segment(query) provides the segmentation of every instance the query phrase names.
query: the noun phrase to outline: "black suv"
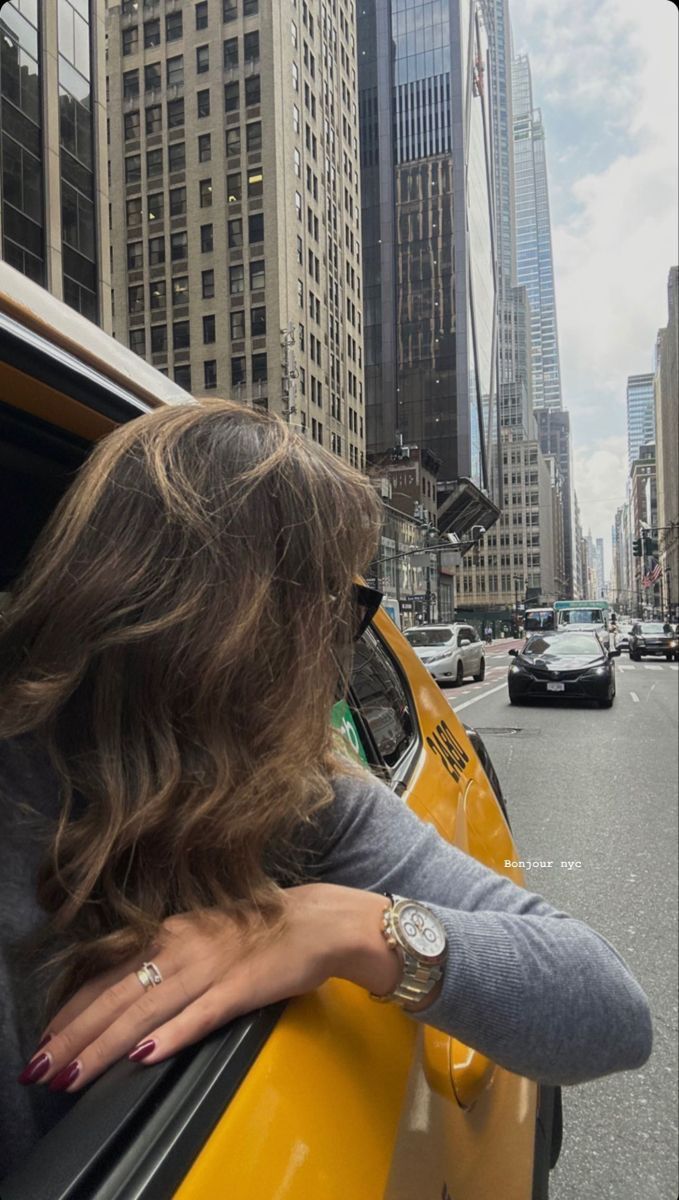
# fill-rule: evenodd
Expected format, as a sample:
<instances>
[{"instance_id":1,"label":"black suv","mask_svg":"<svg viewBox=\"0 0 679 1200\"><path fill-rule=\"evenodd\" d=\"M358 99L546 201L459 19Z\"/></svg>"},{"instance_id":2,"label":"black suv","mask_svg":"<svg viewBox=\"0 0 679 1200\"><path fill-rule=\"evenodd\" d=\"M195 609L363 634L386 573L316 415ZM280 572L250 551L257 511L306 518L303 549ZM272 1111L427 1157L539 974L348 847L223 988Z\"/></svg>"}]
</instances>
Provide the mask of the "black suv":
<instances>
[{"instance_id":1,"label":"black suv","mask_svg":"<svg viewBox=\"0 0 679 1200\"><path fill-rule=\"evenodd\" d=\"M677 660L679 656L678 650L679 639L669 623L655 622L638 622L633 625L629 640L629 657L634 661L640 661L645 655L664 655L667 661Z\"/></svg>"}]
</instances>

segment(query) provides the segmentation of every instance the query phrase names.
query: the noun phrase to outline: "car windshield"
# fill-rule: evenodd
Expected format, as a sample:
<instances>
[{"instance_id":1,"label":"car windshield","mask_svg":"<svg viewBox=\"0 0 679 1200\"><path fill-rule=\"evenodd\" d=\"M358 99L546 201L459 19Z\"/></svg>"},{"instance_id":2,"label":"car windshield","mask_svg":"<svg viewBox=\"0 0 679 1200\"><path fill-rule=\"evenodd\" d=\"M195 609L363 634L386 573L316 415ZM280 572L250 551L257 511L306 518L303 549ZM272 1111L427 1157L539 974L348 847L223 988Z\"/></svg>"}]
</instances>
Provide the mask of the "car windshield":
<instances>
[{"instance_id":1,"label":"car windshield","mask_svg":"<svg viewBox=\"0 0 679 1200\"><path fill-rule=\"evenodd\" d=\"M602 649L594 636L562 634L552 638L536 637L530 639L525 648L525 653L538 656L549 652L556 653L560 656L574 656L587 655L592 657L602 654Z\"/></svg>"},{"instance_id":2,"label":"car windshield","mask_svg":"<svg viewBox=\"0 0 679 1200\"><path fill-rule=\"evenodd\" d=\"M586 609L565 610L561 612L560 617L561 623L565 625L577 625L604 624L604 619L602 611L598 609Z\"/></svg>"},{"instance_id":3,"label":"car windshield","mask_svg":"<svg viewBox=\"0 0 679 1200\"><path fill-rule=\"evenodd\" d=\"M422 628L406 630L405 636L412 646L417 647L438 646L443 645L451 641L453 635L451 629L431 629Z\"/></svg>"},{"instance_id":4,"label":"car windshield","mask_svg":"<svg viewBox=\"0 0 679 1200\"><path fill-rule=\"evenodd\" d=\"M663 623L653 622L645 622L640 625L642 634L663 634L665 630Z\"/></svg>"}]
</instances>

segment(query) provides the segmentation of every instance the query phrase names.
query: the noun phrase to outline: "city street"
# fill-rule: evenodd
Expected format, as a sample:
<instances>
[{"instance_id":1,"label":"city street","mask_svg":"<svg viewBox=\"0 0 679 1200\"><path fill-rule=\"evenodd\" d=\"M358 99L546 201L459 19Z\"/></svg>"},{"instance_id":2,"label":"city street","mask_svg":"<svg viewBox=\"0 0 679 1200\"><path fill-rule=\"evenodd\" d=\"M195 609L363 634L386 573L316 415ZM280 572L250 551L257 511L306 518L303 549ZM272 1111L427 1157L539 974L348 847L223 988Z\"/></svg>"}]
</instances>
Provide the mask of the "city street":
<instances>
[{"instance_id":1,"label":"city street","mask_svg":"<svg viewBox=\"0 0 679 1200\"><path fill-rule=\"evenodd\" d=\"M677 1195L676 995L676 895L674 887L677 838L677 708L679 665L656 660L630 663L625 653L616 662L617 698L611 711L586 703L509 705L506 690L507 649L520 643L507 641L488 648L486 681L446 691L447 698L463 720L479 729L488 747L504 791L520 857L554 864L527 872L527 885L563 910L588 922L619 949L649 996L654 1017L654 1053L641 1072L623 1074L564 1091L564 1140L560 1161L552 1177L551 1200L669 1200Z\"/></svg>"}]
</instances>

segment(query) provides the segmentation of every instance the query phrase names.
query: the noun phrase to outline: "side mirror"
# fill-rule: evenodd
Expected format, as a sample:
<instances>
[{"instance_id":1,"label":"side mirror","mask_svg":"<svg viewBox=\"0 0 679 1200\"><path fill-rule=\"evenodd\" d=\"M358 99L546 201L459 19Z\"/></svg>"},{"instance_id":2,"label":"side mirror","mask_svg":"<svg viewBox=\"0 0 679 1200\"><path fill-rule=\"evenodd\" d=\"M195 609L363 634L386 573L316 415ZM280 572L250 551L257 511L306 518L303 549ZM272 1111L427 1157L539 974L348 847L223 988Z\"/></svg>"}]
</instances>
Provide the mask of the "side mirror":
<instances>
[{"instance_id":1,"label":"side mirror","mask_svg":"<svg viewBox=\"0 0 679 1200\"><path fill-rule=\"evenodd\" d=\"M516 648L512 648L508 650L508 656L513 657L517 657L518 655L518 651Z\"/></svg>"},{"instance_id":2,"label":"side mirror","mask_svg":"<svg viewBox=\"0 0 679 1200\"><path fill-rule=\"evenodd\" d=\"M612 659L621 655L621 650L618 648L608 651L608 659Z\"/></svg>"},{"instance_id":3,"label":"side mirror","mask_svg":"<svg viewBox=\"0 0 679 1200\"><path fill-rule=\"evenodd\" d=\"M470 640L465 638L459 642L460 649L461 648L472 644Z\"/></svg>"}]
</instances>

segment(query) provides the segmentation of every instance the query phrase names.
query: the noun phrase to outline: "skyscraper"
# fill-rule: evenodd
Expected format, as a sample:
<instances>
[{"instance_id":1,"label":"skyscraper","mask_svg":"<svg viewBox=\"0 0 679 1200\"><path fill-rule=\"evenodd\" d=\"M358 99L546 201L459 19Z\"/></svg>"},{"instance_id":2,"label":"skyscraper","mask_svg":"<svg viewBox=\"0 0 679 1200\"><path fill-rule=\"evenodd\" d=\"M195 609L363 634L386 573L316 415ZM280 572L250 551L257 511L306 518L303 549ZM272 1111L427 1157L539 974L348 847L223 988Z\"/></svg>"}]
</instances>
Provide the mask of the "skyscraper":
<instances>
[{"instance_id":1,"label":"skyscraper","mask_svg":"<svg viewBox=\"0 0 679 1200\"><path fill-rule=\"evenodd\" d=\"M630 471L634 462L638 458L641 446L655 442L655 412L654 373L628 376L626 396L627 408L628 460Z\"/></svg>"},{"instance_id":2,"label":"skyscraper","mask_svg":"<svg viewBox=\"0 0 679 1200\"><path fill-rule=\"evenodd\" d=\"M445 488L466 477L486 490L490 484L488 428L495 411L495 266L487 37L478 0L454 0L450 5L412 0L364 0L359 7L358 24L366 349L366 402L369 450L375 453L391 450L400 434L405 442L432 450L441 461L439 480Z\"/></svg>"},{"instance_id":3,"label":"skyscraper","mask_svg":"<svg viewBox=\"0 0 679 1200\"><path fill-rule=\"evenodd\" d=\"M0 210L1 257L91 319L110 329L110 279L105 142L104 0L59 0L51 5L32 0L14 0L0 9L0 163L2 203Z\"/></svg>"},{"instance_id":4,"label":"skyscraper","mask_svg":"<svg viewBox=\"0 0 679 1200\"><path fill-rule=\"evenodd\" d=\"M517 230L517 282L526 286L531 312L533 379L533 400L535 407L562 408L562 397L549 202L544 129L540 110L534 108L529 58L522 55L514 59L512 75L515 176L515 203Z\"/></svg>"},{"instance_id":5,"label":"skyscraper","mask_svg":"<svg viewBox=\"0 0 679 1200\"><path fill-rule=\"evenodd\" d=\"M173 0L127 0L109 7L110 150L116 335L188 389L234 397L280 413L315 440L360 468L364 463L363 335L355 18L352 0L322 6L278 4L277 0L202 0L184 7Z\"/></svg>"},{"instance_id":6,"label":"skyscraper","mask_svg":"<svg viewBox=\"0 0 679 1200\"><path fill-rule=\"evenodd\" d=\"M570 415L566 410L544 407L535 410L539 442L543 453L553 455L557 461L562 479L564 567L564 572L566 583L566 598L572 597L575 568L574 555L574 547L575 533L573 523L573 506L571 500L573 484L571 464L572 459Z\"/></svg>"},{"instance_id":7,"label":"skyscraper","mask_svg":"<svg viewBox=\"0 0 679 1200\"><path fill-rule=\"evenodd\" d=\"M679 267L672 266L668 280L668 318L666 327L659 331L655 387L655 411L657 468L658 521L663 530L660 536L661 563L664 572L666 609L674 614L679 612L679 447L677 437L679 422Z\"/></svg>"}]
</instances>

